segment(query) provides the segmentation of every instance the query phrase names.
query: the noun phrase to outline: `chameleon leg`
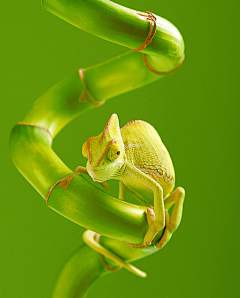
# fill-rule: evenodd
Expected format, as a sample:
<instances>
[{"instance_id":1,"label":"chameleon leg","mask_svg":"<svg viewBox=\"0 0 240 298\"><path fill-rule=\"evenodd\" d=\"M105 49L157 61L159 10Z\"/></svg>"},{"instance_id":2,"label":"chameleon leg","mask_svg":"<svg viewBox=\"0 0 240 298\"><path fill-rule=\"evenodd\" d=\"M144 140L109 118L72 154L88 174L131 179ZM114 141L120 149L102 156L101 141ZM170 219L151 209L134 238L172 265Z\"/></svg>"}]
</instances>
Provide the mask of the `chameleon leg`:
<instances>
[{"instance_id":1,"label":"chameleon leg","mask_svg":"<svg viewBox=\"0 0 240 298\"><path fill-rule=\"evenodd\" d=\"M149 226L149 228L144 238L144 242L145 246L147 246L151 244L155 237L158 233L160 231L164 228L165 224L165 214L164 209L163 194L163 190L161 186L157 183L153 179L147 176L147 178L149 178L149 187L153 190L154 196L154 208L150 207L147 208L147 218Z\"/></svg>"},{"instance_id":2,"label":"chameleon leg","mask_svg":"<svg viewBox=\"0 0 240 298\"><path fill-rule=\"evenodd\" d=\"M145 185L150 188L153 192L154 196L154 209L149 207L147 209L147 218L149 226L149 228L144 238L144 244L145 246L149 246L152 242L159 231L160 231L164 228L165 224L165 216L163 196L163 190L161 186L152 178L148 176L139 170L135 167L131 165L128 165L128 169L125 177L123 178L127 181L131 179L136 179L141 183Z\"/></svg>"},{"instance_id":3,"label":"chameleon leg","mask_svg":"<svg viewBox=\"0 0 240 298\"><path fill-rule=\"evenodd\" d=\"M119 184L119 197L117 197L121 200L126 201L126 194L128 193L135 197L139 200L139 198L135 195L133 191L131 191L120 179Z\"/></svg>"},{"instance_id":4,"label":"chameleon leg","mask_svg":"<svg viewBox=\"0 0 240 298\"><path fill-rule=\"evenodd\" d=\"M140 270L132 265L127 263L121 258L117 255L105 248L95 240L96 233L90 230L86 230L83 234L83 239L86 244L95 250L99 253L112 260L118 263L131 272L135 274L140 277L146 277L146 273Z\"/></svg>"},{"instance_id":5,"label":"chameleon leg","mask_svg":"<svg viewBox=\"0 0 240 298\"><path fill-rule=\"evenodd\" d=\"M156 248L160 249L167 244L167 243L170 239L173 233L178 227L181 221L183 209L183 204L185 196L185 192L183 188L179 187L175 189L165 201L166 219L166 225L164 233L160 241L156 246ZM171 217L168 215L168 211L170 207L175 204Z\"/></svg>"},{"instance_id":6,"label":"chameleon leg","mask_svg":"<svg viewBox=\"0 0 240 298\"><path fill-rule=\"evenodd\" d=\"M149 226L149 228L144 238L144 242L145 246L147 246L151 244L158 232L162 230L164 228L165 224L165 215L164 217L161 215L164 215L164 209L161 203L161 200L159 200L159 196L158 196L154 194L154 208L150 207L147 208L147 218ZM164 221L162 221L162 216L164 219ZM160 194L162 195L162 191Z\"/></svg>"},{"instance_id":7,"label":"chameleon leg","mask_svg":"<svg viewBox=\"0 0 240 298\"><path fill-rule=\"evenodd\" d=\"M87 171L86 167L78 166L75 171L77 174L84 173L88 175L89 175ZM109 184L106 182L101 182L100 184L102 185L105 191L107 191L109 188Z\"/></svg>"}]
</instances>

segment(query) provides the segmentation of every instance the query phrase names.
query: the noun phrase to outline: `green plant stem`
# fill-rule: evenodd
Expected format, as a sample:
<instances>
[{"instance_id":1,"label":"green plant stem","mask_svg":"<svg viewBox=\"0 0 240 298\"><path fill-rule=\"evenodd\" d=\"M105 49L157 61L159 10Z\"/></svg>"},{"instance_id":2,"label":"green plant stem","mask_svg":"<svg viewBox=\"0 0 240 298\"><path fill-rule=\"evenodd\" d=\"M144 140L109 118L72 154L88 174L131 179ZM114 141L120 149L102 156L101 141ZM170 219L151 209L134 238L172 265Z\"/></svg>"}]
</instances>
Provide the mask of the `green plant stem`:
<instances>
[{"instance_id":1,"label":"green plant stem","mask_svg":"<svg viewBox=\"0 0 240 298\"><path fill-rule=\"evenodd\" d=\"M58 278L54 291L52 298L81 298L86 297L91 286L98 278L107 273L102 262L101 261L97 252L93 250L85 244L77 250L69 259L63 267Z\"/></svg>"},{"instance_id":2,"label":"green plant stem","mask_svg":"<svg viewBox=\"0 0 240 298\"><path fill-rule=\"evenodd\" d=\"M82 226L106 235L133 243L139 243L142 241L147 228L147 223L145 215L146 206L136 206L123 202L111 197L88 182L82 176L76 176L66 191L59 186L56 186L51 193L49 200L49 206L59 213ZM44 198L46 198L48 191L55 182L64 177L73 173L59 158L51 148L52 141L50 135L45 131L36 127L19 124L12 131L10 146L13 162L19 170ZM57 131L74 117L91 107L89 103L83 102L79 102L79 98L83 90L83 85L80 79L76 80L76 74L66 79L65 79L49 90L35 102L32 108L24 119L24 122L44 127L54 135Z\"/></svg>"},{"instance_id":3,"label":"green plant stem","mask_svg":"<svg viewBox=\"0 0 240 298\"><path fill-rule=\"evenodd\" d=\"M142 45L148 35L149 25L147 21L142 19L137 15L135 10L127 8L108 0L80 0L76 1L68 0L43 0L42 4L44 8L73 25L89 33L104 39L132 49L137 49ZM175 26L165 19L155 15L157 19L157 30L153 40L142 52L148 55L149 62L158 72L168 72L176 68L180 63L183 57L184 51L184 43L181 35Z\"/></svg>"},{"instance_id":4,"label":"green plant stem","mask_svg":"<svg viewBox=\"0 0 240 298\"><path fill-rule=\"evenodd\" d=\"M87 246L84 243L66 262L62 269L58 278L54 291L53 298L81 298L86 297L90 288L95 281L100 277L106 274L110 273L115 271L110 271L106 270L104 265L101 260L98 253ZM147 249L140 249L136 250L131 248L123 242L117 242L113 239L105 237L101 237L101 243L107 248L112 250L114 246L114 252L125 260L129 262L139 259L155 252L156 250L155 248ZM118 266L118 264L112 262L111 260L107 259L108 263L114 266Z\"/></svg>"},{"instance_id":5,"label":"green plant stem","mask_svg":"<svg viewBox=\"0 0 240 298\"><path fill-rule=\"evenodd\" d=\"M23 119L24 123L18 124L13 129L10 140L11 155L14 163L19 170L41 195L45 199L51 187L59 180L68 175L73 173L60 159L52 149L52 140L63 127L80 114L94 107L87 101L81 101L85 87L77 70L74 74L61 81L47 91L36 101ZM137 206L113 198L90 183L83 176L76 176L66 190L57 185L51 192L48 203L49 207L67 218L84 227L109 237L102 237L102 243L127 261L138 259L156 251L156 249L151 247L140 250L132 249L120 240L136 244L141 244L148 227L146 216L146 206ZM43 5L46 9L74 25L90 33L105 39L130 48L137 48L143 44L149 31L149 23L145 20L141 20L134 11L109 1L79 0L44 0ZM163 77L152 73L144 64L141 53L130 51L122 55L95 66L87 68L84 72L85 82L91 94L97 102L105 101L118 95L145 85ZM184 45L182 38L178 30L169 22L157 16L157 31L152 42L142 52L146 53L147 61L155 70L166 73L176 68L183 59ZM85 247L84 251L95 259L96 253ZM99 273L103 268L99 265Z\"/></svg>"}]
</instances>

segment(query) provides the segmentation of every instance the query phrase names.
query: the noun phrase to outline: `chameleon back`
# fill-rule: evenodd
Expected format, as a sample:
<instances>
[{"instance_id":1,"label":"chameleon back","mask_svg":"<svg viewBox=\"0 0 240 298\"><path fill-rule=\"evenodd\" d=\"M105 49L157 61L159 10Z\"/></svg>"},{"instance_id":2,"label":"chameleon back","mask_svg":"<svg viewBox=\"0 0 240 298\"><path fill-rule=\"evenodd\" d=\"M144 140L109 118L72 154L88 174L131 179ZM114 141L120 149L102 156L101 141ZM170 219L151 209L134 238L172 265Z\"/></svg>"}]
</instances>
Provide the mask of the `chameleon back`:
<instances>
[{"instance_id":1,"label":"chameleon back","mask_svg":"<svg viewBox=\"0 0 240 298\"><path fill-rule=\"evenodd\" d=\"M124 144L126 154L128 162L132 163L134 166L144 173L150 176L155 180L162 186L163 190L164 198L173 190L175 182L175 175L173 166L171 158L166 148L162 142L156 130L148 123L144 121L140 120L135 120L128 123L123 127L121 129L121 133Z\"/></svg>"}]
</instances>

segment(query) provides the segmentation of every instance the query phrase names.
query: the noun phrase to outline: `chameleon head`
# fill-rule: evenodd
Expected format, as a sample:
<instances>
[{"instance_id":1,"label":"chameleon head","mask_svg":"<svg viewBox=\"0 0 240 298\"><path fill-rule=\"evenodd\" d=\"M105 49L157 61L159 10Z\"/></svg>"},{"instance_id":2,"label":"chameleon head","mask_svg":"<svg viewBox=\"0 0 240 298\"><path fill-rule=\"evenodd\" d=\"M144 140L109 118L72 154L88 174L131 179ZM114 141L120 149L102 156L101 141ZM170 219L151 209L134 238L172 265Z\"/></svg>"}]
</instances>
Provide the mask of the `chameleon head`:
<instances>
[{"instance_id":1,"label":"chameleon head","mask_svg":"<svg viewBox=\"0 0 240 298\"><path fill-rule=\"evenodd\" d=\"M95 137L90 137L83 145L82 149L82 153L84 157L88 158L87 166L87 171L94 181L101 182L117 177L123 168L125 161L125 153L124 146L119 125L118 115L112 114L105 127L103 132L99 135Z\"/></svg>"}]
</instances>

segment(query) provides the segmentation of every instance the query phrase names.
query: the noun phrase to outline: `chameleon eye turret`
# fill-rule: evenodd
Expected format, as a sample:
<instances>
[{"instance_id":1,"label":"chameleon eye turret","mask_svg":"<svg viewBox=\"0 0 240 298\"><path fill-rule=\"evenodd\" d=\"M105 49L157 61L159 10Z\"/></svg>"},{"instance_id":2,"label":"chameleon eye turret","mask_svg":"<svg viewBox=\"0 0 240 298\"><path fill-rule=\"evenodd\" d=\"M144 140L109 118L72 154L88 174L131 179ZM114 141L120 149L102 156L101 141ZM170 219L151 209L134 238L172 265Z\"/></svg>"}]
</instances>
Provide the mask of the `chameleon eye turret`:
<instances>
[{"instance_id":1,"label":"chameleon eye turret","mask_svg":"<svg viewBox=\"0 0 240 298\"><path fill-rule=\"evenodd\" d=\"M109 161L113 161L117 159L120 155L120 153L119 146L115 143L113 143L110 147L107 153L107 158Z\"/></svg>"}]
</instances>

